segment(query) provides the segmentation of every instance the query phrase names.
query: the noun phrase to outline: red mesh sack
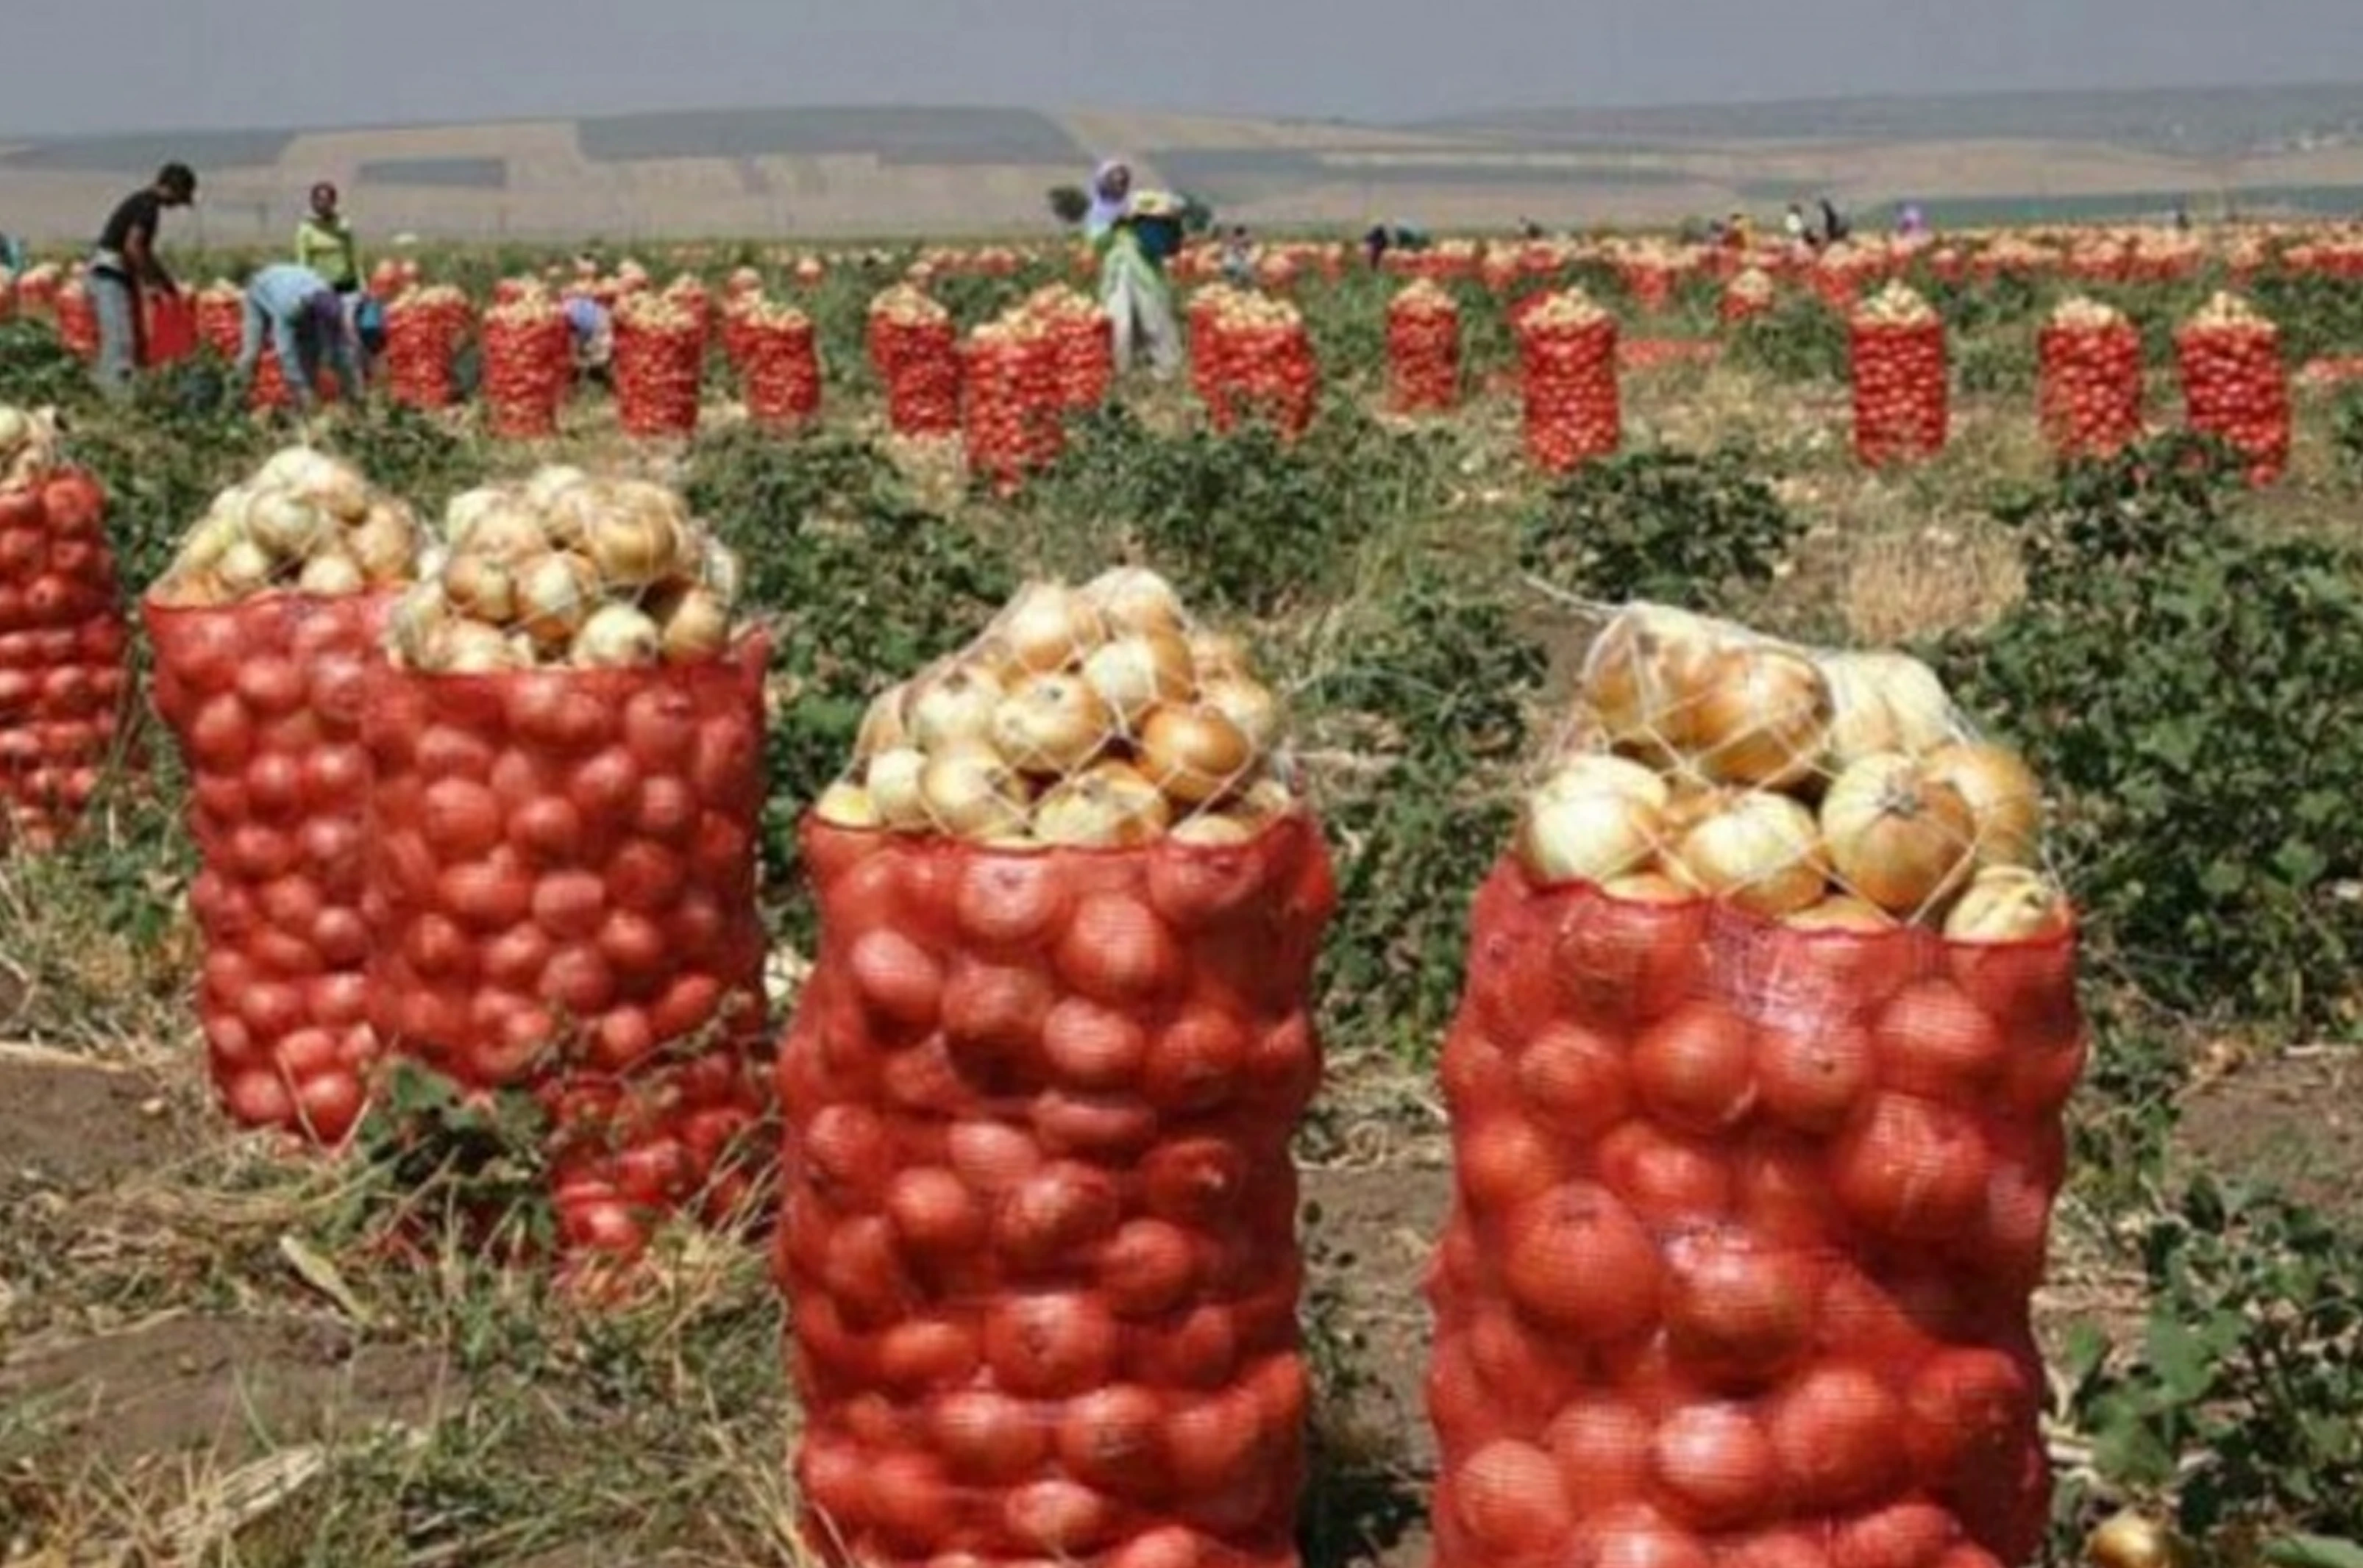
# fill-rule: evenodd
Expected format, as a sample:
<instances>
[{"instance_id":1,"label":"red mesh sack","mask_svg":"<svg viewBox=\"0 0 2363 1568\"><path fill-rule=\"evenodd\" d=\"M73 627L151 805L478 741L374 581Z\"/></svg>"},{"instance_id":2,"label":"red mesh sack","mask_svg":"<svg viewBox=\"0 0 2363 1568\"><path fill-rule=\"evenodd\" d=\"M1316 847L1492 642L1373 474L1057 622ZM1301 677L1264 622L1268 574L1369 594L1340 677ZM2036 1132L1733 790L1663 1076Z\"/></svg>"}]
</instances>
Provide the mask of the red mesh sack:
<instances>
[{"instance_id":1,"label":"red mesh sack","mask_svg":"<svg viewBox=\"0 0 2363 1568\"><path fill-rule=\"evenodd\" d=\"M1193 390L1211 414L1216 409L1228 371L1224 362L1225 337L1219 324L1226 298L1234 293L1223 285L1211 285L1193 295L1186 308L1186 329L1190 380Z\"/></svg>"},{"instance_id":2,"label":"red mesh sack","mask_svg":"<svg viewBox=\"0 0 2363 1568\"><path fill-rule=\"evenodd\" d=\"M455 401L457 391L453 369L457 352L467 333L472 313L465 295L454 288L443 286L405 292L385 309L386 338L383 359L389 395L397 403L425 410L446 408Z\"/></svg>"},{"instance_id":3,"label":"red mesh sack","mask_svg":"<svg viewBox=\"0 0 2363 1568\"><path fill-rule=\"evenodd\" d=\"M1671 308L1680 274L1677 267L1663 259L1628 259L1618 264L1619 277L1636 304L1646 313L1661 314Z\"/></svg>"},{"instance_id":4,"label":"red mesh sack","mask_svg":"<svg viewBox=\"0 0 2363 1568\"><path fill-rule=\"evenodd\" d=\"M516 439L544 438L557 434L558 415L572 377L571 329L563 314L546 298L530 298L497 304L485 314L483 329L483 390L488 429L495 436Z\"/></svg>"},{"instance_id":5,"label":"red mesh sack","mask_svg":"<svg viewBox=\"0 0 2363 1568\"><path fill-rule=\"evenodd\" d=\"M2139 332L2119 311L2088 301L2071 301L2060 306L2038 332L2038 394L2040 417L2047 438L2062 456L2108 456L2138 439L2142 432L2142 351Z\"/></svg>"},{"instance_id":6,"label":"red mesh sack","mask_svg":"<svg viewBox=\"0 0 2363 1568\"><path fill-rule=\"evenodd\" d=\"M1251 295L1217 319L1219 380L1210 412L1216 429L1227 430L1247 418L1266 421L1286 437L1299 436L1310 425L1318 395L1318 375L1309 332L1292 305Z\"/></svg>"},{"instance_id":7,"label":"red mesh sack","mask_svg":"<svg viewBox=\"0 0 2363 1568\"><path fill-rule=\"evenodd\" d=\"M643 436L693 435L697 420L704 345L704 329L700 308L682 296L670 294L629 296L615 312L614 376L619 423L627 435Z\"/></svg>"},{"instance_id":8,"label":"red mesh sack","mask_svg":"<svg viewBox=\"0 0 2363 1568\"><path fill-rule=\"evenodd\" d=\"M1013 492L1025 475L1055 461L1062 443L1056 345L1039 322L1021 316L980 329L963 348L964 433L971 471L988 478L1004 493Z\"/></svg>"},{"instance_id":9,"label":"red mesh sack","mask_svg":"<svg viewBox=\"0 0 2363 1568\"><path fill-rule=\"evenodd\" d=\"M884 387L890 429L899 435L920 436L950 435L961 431L961 362L957 329L945 308L920 291L905 283L886 291L871 302L867 318L867 341L871 360Z\"/></svg>"},{"instance_id":10,"label":"red mesh sack","mask_svg":"<svg viewBox=\"0 0 2363 1568\"><path fill-rule=\"evenodd\" d=\"M1434 1524L1438 1568L1571 1560L1716 1562L1811 1551L1817 1562L2022 1562L2040 1548L2050 1489L2038 1419L2046 1386L2028 1319L2066 1157L2062 1110L2084 1063L2073 911L2036 868L2035 798L1988 790L2005 754L1968 735L1926 668L1892 655L1816 655L1651 609L1618 618L1584 666L1589 731L1527 801L1517 841L1476 897L1463 994L1440 1063L1455 1150L1454 1209L1426 1282L1437 1321L1426 1394L1440 1448ZM1945 856L1903 856L1903 840L1934 836ZM1803 831L1764 853L1785 812Z\"/></svg>"},{"instance_id":11,"label":"red mesh sack","mask_svg":"<svg viewBox=\"0 0 2363 1568\"><path fill-rule=\"evenodd\" d=\"M25 446L0 448L0 851L18 844L37 850L53 845L82 817L116 746L120 718L129 686L127 635L114 560L104 529L105 496L96 480L81 469L53 466L47 414L0 408L10 441L22 436Z\"/></svg>"},{"instance_id":12,"label":"red mesh sack","mask_svg":"<svg viewBox=\"0 0 2363 1568\"><path fill-rule=\"evenodd\" d=\"M1079 411L1096 407L1105 399L1114 381L1114 323L1096 307L1055 318L1050 326L1056 354L1059 403L1064 409Z\"/></svg>"},{"instance_id":13,"label":"red mesh sack","mask_svg":"<svg viewBox=\"0 0 2363 1568\"><path fill-rule=\"evenodd\" d=\"M55 298L55 317L60 337L69 350L85 360L96 360L100 348L100 332L97 313L85 283L78 278L61 286Z\"/></svg>"},{"instance_id":14,"label":"red mesh sack","mask_svg":"<svg viewBox=\"0 0 2363 1568\"><path fill-rule=\"evenodd\" d=\"M1753 267L1736 271L1719 295L1718 312L1720 319L1726 324L1741 323L1770 311L1775 300L1777 291L1769 274Z\"/></svg>"},{"instance_id":15,"label":"red mesh sack","mask_svg":"<svg viewBox=\"0 0 2363 1568\"><path fill-rule=\"evenodd\" d=\"M1530 459L1549 474L1568 471L1588 458L1613 454L1621 446L1621 414L1617 357L1618 334L1615 319L1573 290L1562 294L1529 296L1512 315L1522 365L1524 439Z\"/></svg>"},{"instance_id":16,"label":"red mesh sack","mask_svg":"<svg viewBox=\"0 0 2363 1568\"><path fill-rule=\"evenodd\" d=\"M240 350L243 317L243 297L234 285L217 284L199 293L195 303L198 336L206 348L226 360L235 360Z\"/></svg>"},{"instance_id":17,"label":"red mesh sack","mask_svg":"<svg viewBox=\"0 0 2363 1568\"><path fill-rule=\"evenodd\" d=\"M380 646L391 594L333 598L275 593L219 608L172 608L149 601L142 610L156 658L152 701L178 745L191 779L190 828L201 859L190 901L205 948L197 1003L214 1087L233 1118L249 1126L280 1128L327 1145L340 1143L360 1117L376 1047L369 1019L363 839L371 768L361 734L364 671L383 660Z\"/></svg>"},{"instance_id":18,"label":"red mesh sack","mask_svg":"<svg viewBox=\"0 0 2363 1568\"><path fill-rule=\"evenodd\" d=\"M808 823L803 840L823 914L818 959L778 1059L789 1173L774 1262L793 1306L792 1365L804 1422L793 1461L811 1547L830 1562L915 1565L960 1552L989 1560L1292 1567L1309 1383L1295 1318L1302 1273L1290 1140L1320 1072L1306 992L1335 888L1317 828L1292 814L1242 845L1022 852Z\"/></svg>"},{"instance_id":19,"label":"red mesh sack","mask_svg":"<svg viewBox=\"0 0 2363 1568\"><path fill-rule=\"evenodd\" d=\"M789 428L817 417L823 394L814 325L801 311L760 303L736 316L740 340L738 361L750 417L760 425Z\"/></svg>"},{"instance_id":20,"label":"red mesh sack","mask_svg":"<svg viewBox=\"0 0 2363 1568\"><path fill-rule=\"evenodd\" d=\"M195 307L187 295L144 292L141 297L145 312L143 364L153 367L177 362L194 355L200 345Z\"/></svg>"},{"instance_id":21,"label":"red mesh sack","mask_svg":"<svg viewBox=\"0 0 2363 1568\"><path fill-rule=\"evenodd\" d=\"M767 1088L756 1066L762 1043L764 936L755 904L755 835L764 794L761 679L769 648L754 635L719 660L632 669L550 668L483 675L428 674L381 663L368 672L362 728L375 778L367 815L371 1017L382 1043L471 1089L530 1091L554 1117L553 1178L562 1246L629 1255L645 1243L649 1218L705 1194L711 1213L727 1212L744 1189L738 1144L763 1110Z\"/></svg>"},{"instance_id":22,"label":"red mesh sack","mask_svg":"<svg viewBox=\"0 0 2363 1568\"><path fill-rule=\"evenodd\" d=\"M1915 293L1894 283L1849 318L1854 448L1858 461L1874 467L1931 456L1942 450L1947 437L1949 411L1947 350L1944 324Z\"/></svg>"},{"instance_id":23,"label":"red mesh sack","mask_svg":"<svg viewBox=\"0 0 2363 1568\"><path fill-rule=\"evenodd\" d=\"M1401 413L1437 412L1454 408L1459 400L1460 348L1459 307L1449 293L1433 282L1415 282L1397 294L1389 304L1385 326L1390 406Z\"/></svg>"},{"instance_id":24,"label":"red mesh sack","mask_svg":"<svg viewBox=\"0 0 2363 1568\"><path fill-rule=\"evenodd\" d=\"M2234 296L2219 293L2176 333L2177 359L2191 430L2221 437L2248 460L2247 477L2256 484L2272 483L2286 469L2291 447L2292 410L2279 328Z\"/></svg>"}]
</instances>

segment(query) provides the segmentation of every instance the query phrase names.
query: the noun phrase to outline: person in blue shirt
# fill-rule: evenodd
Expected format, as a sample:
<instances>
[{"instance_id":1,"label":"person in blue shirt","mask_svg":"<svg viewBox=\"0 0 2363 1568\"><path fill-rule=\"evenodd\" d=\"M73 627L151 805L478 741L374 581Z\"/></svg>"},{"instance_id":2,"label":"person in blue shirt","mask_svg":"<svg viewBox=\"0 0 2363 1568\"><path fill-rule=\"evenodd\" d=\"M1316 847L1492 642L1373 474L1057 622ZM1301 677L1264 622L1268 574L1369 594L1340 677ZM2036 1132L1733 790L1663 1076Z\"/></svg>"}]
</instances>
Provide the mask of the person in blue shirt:
<instances>
[{"instance_id":1,"label":"person in blue shirt","mask_svg":"<svg viewBox=\"0 0 2363 1568\"><path fill-rule=\"evenodd\" d=\"M310 269L290 262L262 267L250 279L246 292L242 342L233 379L242 387L250 381L259 362L266 332L270 335L288 389L300 413L311 412L317 376L324 359L334 371L344 398L351 402L361 396L362 385L342 299L327 278Z\"/></svg>"}]
</instances>

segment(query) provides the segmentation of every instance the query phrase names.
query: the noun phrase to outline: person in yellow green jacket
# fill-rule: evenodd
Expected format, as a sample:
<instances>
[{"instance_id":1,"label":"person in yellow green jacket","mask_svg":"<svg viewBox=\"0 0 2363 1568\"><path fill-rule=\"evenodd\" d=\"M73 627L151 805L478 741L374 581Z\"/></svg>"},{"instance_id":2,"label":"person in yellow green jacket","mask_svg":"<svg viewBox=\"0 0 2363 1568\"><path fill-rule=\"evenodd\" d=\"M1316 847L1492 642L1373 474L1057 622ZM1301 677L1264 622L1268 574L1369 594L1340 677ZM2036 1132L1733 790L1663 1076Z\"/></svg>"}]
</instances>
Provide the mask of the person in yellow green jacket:
<instances>
[{"instance_id":1,"label":"person in yellow green jacket","mask_svg":"<svg viewBox=\"0 0 2363 1568\"><path fill-rule=\"evenodd\" d=\"M324 182L315 185L310 192L310 212L299 226L295 237L295 262L325 278L339 296L358 295L362 282L356 239L350 226L339 211L338 190L334 184Z\"/></svg>"}]
</instances>

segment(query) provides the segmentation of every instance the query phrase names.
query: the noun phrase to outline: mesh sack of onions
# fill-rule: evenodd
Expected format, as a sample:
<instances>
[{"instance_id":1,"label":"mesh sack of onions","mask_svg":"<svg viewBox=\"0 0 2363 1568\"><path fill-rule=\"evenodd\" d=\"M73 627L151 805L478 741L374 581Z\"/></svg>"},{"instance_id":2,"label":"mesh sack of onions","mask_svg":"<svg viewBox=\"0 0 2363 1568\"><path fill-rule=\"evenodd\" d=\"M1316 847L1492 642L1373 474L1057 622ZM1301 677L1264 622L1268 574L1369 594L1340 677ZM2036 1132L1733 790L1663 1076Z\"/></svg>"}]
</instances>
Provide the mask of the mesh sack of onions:
<instances>
[{"instance_id":1,"label":"mesh sack of onions","mask_svg":"<svg viewBox=\"0 0 2363 1568\"><path fill-rule=\"evenodd\" d=\"M2220 437L2247 460L2247 474L2252 483L2269 484L2285 470L2291 447L2291 414L2289 383L2279 327L2237 297L2219 291L2175 333L2175 345L2188 425L2192 431Z\"/></svg>"},{"instance_id":2,"label":"mesh sack of onions","mask_svg":"<svg viewBox=\"0 0 2363 1568\"><path fill-rule=\"evenodd\" d=\"M116 563L104 529L105 497L94 478L63 461L53 411L0 404L0 849L51 847L83 814L114 752L128 684L127 628L119 602Z\"/></svg>"},{"instance_id":3,"label":"mesh sack of onions","mask_svg":"<svg viewBox=\"0 0 2363 1568\"><path fill-rule=\"evenodd\" d=\"M967 457L972 473L990 480L1003 493L1013 491L1026 475L1055 461L1062 444L1057 347L1040 319L1020 314L979 327L964 347L964 430Z\"/></svg>"},{"instance_id":4,"label":"mesh sack of onions","mask_svg":"<svg viewBox=\"0 0 2363 1568\"><path fill-rule=\"evenodd\" d=\"M1210 414L1215 409L1227 372L1224 363L1225 337L1219 323L1229 301L1239 296L1226 284L1214 283L1193 293L1184 311L1191 387Z\"/></svg>"},{"instance_id":5,"label":"mesh sack of onions","mask_svg":"<svg viewBox=\"0 0 2363 1568\"><path fill-rule=\"evenodd\" d=\"M1028 296L1024 308L1043 324L1052 342L1057 366L1058 399L1060 408L1078 411L1094 407L1104 401L1114 380L1113 323L1092 299L1067 285L1048 285Z\"/></svg>"},{"instance_id":6,"label":"mesh sack of onions","mask_svg":"<svg viewBox=\"0 0 2363 1568\"><path fill-rule=\"evenodd\" d=\"M557 433L558 416L572 376L571 332L559 302L538 285L516 280L502 280L506 297L496 288L495 303L484 313L483 329L483 392L488 429L494 436L516 439L546 438Z\"/></svg>"},{"instance_id":7,"label":"mesh sack of onions","mask_svg":"<svg viewBox=\"0 0 2363 1568\"><path fill-rule=\"evenodd\" d=\"M455 357L469 329L472 310L464 293L448 284L405 290L386 307L383 370L388 392L394 402L425 410L447 408L456 400Z\"/></svg>"},{"instance_id":8,"label":"mesh sack of onions","mask_svg":"<svg viewBox=\"0 0 2363 1568\"><path fill-rule=\"evenodd\" d=\"M1621 415L1617 358L1618 330L1614 316L1572 287L1559 293L1528 297L1512 315L1521 365L1525 444L1530 458L1548 473L1566 472L1588 458L1614 454L1621 445Z\"/></svg>"},{"instance_id":9,"label":"mesh sack of onions","mask_svg":"<svg viewBox=\"0 0 2363 1568\"><path fill-rule=\"evenodd\" d=\"M1679 264L1672 259L1657 253L1620 257L1616 268L1620 282L1636 306L1649 314L1662 314L1671 308L1680 277Z\"/></svg>"},{"instance_id":10,"label":"mesh sack of onions","mask_svg":"<svg viewBox=\"0 0 2363 1568\"><path fill-rule=\"evenodd\" d=\"M234 361L240 351L242 333L243 294L236 284L218 279L199 292L195 301L199 339L208 350L225 360Z\"/></svg>"},{"instance_id":11,"label":"mesh sack of onions","mask_svg":"<svg viewBox=\"0 0 2363 1568\"><path fill-rule=\"evenodd\" d=\"M738 362L750 417L761 425L785 428L807 422L818 415L823 392L814 323L802 310L758 298L742 306L735 317L740 339Z\"/></svg>"},{"instance_id":12,"label":"mesh sack of onions","mask_svg":"<svg viewBox=\"0 0 2363 1568\"><path fill-rule=\"evenodd\" d=\"M1810 652L1677 611L1634 605L1613 614L1587 652L1574 722L1525 803L1515 839L1476 898L1463 997L1440 1066L1455 1143L1455 1207L1427 1276L1437 1331L1426 1393L1442 1454L1434 1522L1439 1568L1528 1562L1815 1562L1982 1565L2025 1562L2043 1539L2050 1485L2036 1419L2046 1388L2027 1317L2065 1160L2062 1109L2084 1062L2072 909L2041 867L2039 785L2012 750L1975 734L1926 667L1894 653Z\"/></svg>"},{"instance_id":13,"label":"mesh sack of onions","mask_svg":"<svg viewBox=\"0 0 2363 1568\"><path fill-rule=\"evenodd\" d=\"M614 377L619 422L627 435L646 436L693 435L697 420L704 350L704 328L698 308L670 293L662 294L636 293L620 301L614 316Z\"/></svg>"},{"instance_id":14,"label":"mesh sack of onions","mask_svg":"<svg viewBox=\"0 0 2363 1568\"><path fill-rule=\"evenodd\" d=\"M14 290L16 302L20 311L28 317L55 318L59 295L63 284L62 273L54 262L43 262L29 268L15 281Z\"/></svg>"},{"instance_id":15,"label":"mesh sack of onions","mask_svg":"<svg viewBox=\"0 0 2363 1568\"><path fill-rule=\"evenodd\" d=\"M70 351L86 361L95 361L100 349L100 334L95 306L83 278L74 277L61 286L55 301L55 321L61 340Z\"/></svg>"},{"instance_id":16,"label":"mesh sack of onions","mask_svg":"<svg viewBox=\"0 0 2363 1568\"><path fill-rule=\"evenodd\" d=\"M1874 467L1932 455L1943 449L1948 432L1949 406L1946 334L1942 319L1922 296L1901 282L1893 282L1851 313L1848 322L1854 449L1858 462Z\"/></svg>"},{"instance_id":17,"label":"mesh sack of onions","mask_svg":"<svg viewBox=\"0 0 2363 1568\"><path fill-rule=\"evenodd\" d=\"M2064 302L2054 310L2038 332L2038 406L2044 432L2055 449L2064 457L2108 456L2139 438L2142 432L2142 343L2133 322L2113 307L2080 296Z\"/></svg>"},{"instance_id":18,"label":"mesh sack of onions","mask_svg":"<svg viewBox=\"0 0 2363 1568\"><path fill-rule=\"evenodd\" d=\"M395 593L415 580L421 537L411 513L339 460L299 446L278 452L248 479L222 492L183 536L172 562L142 603L155 660L152 701L180 750L192 783L188 819L200 863L189 900L205 948L197 1003L213 1087L234 1121L335 1145L361 1114L376 1048L368 1016L362 845L370 771L361 736L361 690Z\"/></svg>"},{"instance_id":19,"label":"mesh sack of onions","mask_svg":"<svg viewBox=\"0 0 2363 1568\"><path fill-rule=\"evenodd\" d=\"M1292 1566L1308 1385L1295 1320L1302 1276L1290 1143L1321 1070L1307 1000L1311 966L1336 894L1320 832L1287 781L1275 703L1234 641L1194 626L1160 578L1122 569L1080 588L1031 584L969 649L880 696L863 726L855 769L818 802L803 831L822 916L817 962L778 1057L789 1169L774 1263L793 1307L793 1372L804 1422L794 1463L812 1547L830 1562L919 1565L958 1551L990 1561Z\"/></svg>"},{"instance_id":20,"label":"mesh sack of onions","mask_svg":"<svg viewBox=\"0 0 2363 1568\"><path fill-rule=\"evenodd\" d=\"M1318 377L1310 332L1294 304L1253 293L1228 295L1215 317L1219 377L1209 410L1215 428L1225 431L1246 420L1266 421L1285 436L1298 436L1309 426L1318 396Z\"/></svg>"},{"instance_id":21,"label":"mesh sack of onions","mask_svg":"<svg viewBox=\"0 0 2363 1568\"><path fill-rule=\"evenodd\" d=\"M1460 327L1459 306L1448 292L1431 281L1422 280L1403 288L1388 304L1385 343L1391 407L1402 413L1436 412L1454 408L1459 401Z\"/></svg>"},{"instance_id":22,"label":"mesh sack of onions","mask_svg":"<svg viewBox=\"0 0 2363 1568\"><path fill-rule=\"evenodd\" d=\"M549 467L517 488L472 491L452 500L425 575L393 612L387 660L370 670L362 729L374 778L368 815L371 1016L383 1043L472 1091L531 1092L554 1119L549 1158L562 1247L578 1255L633 1256L660 1213L695 1207L724 1218L745 1193L744 1134L760 1114L769 1087L754 1065L763 1042L762 933L755 904L755 835L763 796L763 635L735 625L738 562L663 486Z\"/></svg>"},{"instance_id":23,"label":"mesh sack of onions","mask_svg":"<svg viewBox=\"0 0 2363 1568\"><path fill-rule=\"evenodd\" d=\"M866 321L871 359L885 388L889 427L895 434L918 436L952 435L961 431L961 359L956 328L949 312L917 288L898 284L872 299Z\"/></svg>"},{"instance_id":24,"label":"mesh sack of onions","mask_svg":"<svg viewBox=\"0 0 2363 1568\"><path fill-rule=\"evenodd\" d=\"M1721 292L1718 309L1721 321L1729 324L1741 323L1769 312L1776 299L1776 286L1771 275L1758 267L1746 267L1735 273Z\"/></svg>"}]
</instances>

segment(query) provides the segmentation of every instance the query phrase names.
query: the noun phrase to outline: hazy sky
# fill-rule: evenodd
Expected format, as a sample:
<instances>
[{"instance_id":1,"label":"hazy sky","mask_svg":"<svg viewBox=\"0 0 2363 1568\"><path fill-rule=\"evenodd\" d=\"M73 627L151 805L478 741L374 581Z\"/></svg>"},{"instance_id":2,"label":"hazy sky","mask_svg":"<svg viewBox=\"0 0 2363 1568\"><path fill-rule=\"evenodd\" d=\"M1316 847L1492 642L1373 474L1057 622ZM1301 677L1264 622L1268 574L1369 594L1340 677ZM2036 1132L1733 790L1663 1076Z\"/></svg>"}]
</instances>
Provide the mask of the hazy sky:
<instances>
[{"instance_id":1,"label":"hazy sky","mask_svg":"<svg viewBox=\"0 0 2363 1568\"><path fill-rule=\"evenodd\" d=\"M18 133L372 124L709 106L917 102L1063 107L1109 105L1367 117L1419 116L1501 106L1657 103L2015 87L2258 83L2363 79L2363 0L0 0L11 15L0 64L0 131Z\"/></svg>"}]
</instances>

